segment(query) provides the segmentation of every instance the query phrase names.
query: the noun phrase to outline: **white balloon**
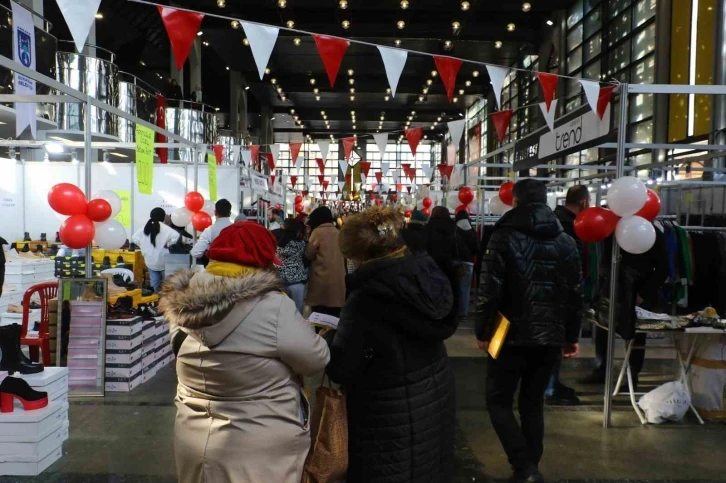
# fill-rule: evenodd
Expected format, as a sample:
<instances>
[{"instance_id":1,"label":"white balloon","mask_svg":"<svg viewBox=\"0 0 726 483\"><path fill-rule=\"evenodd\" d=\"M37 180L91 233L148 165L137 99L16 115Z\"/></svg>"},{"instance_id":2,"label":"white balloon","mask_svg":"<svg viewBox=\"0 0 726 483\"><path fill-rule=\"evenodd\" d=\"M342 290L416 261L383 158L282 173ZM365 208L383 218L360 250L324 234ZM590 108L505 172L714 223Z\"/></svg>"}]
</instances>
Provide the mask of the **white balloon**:
<instances>
[{"instance_id":1,"label":"white balloon","mask_svg":"<svg viewBox=\"0 0 726 483\"><path fill-rule=\"evenodd\" d=\"M171 220L174 225L178 227L183 227L189 224L191 221L193 214L191 211L184 207L175 210L171 215Z\"/></svg>"},{"instance_id":2,"label":"white balloon","mask_svg":"<svg viewBox=\"0 0 726 483\"><path fill-rule=\"evenodd\" d=\"M489 200L489 204L490 210L493 215L503 215L512 208L509 206L504 204L500 197L497 195Z\"/></svg>"},{"instance_id":3,"label":"white balloon","mask_svg":"<svg viewBox=\"0 0 726 483\"><path fill-rule=\"evenodd\" d=\"M607 197L607 202L611 210L620 217L628 217L638 212L644 205L648 199L647 189L644 183L635 177L629 176L625 176L614 181L608 190Z\"/></svg>"},{"instance_id":4,"label":"white balloon","mask_svg":"<svg viewBox=\"0 0 726 483\"><path fill-rule=\"evenodd\" d=\"M615 234L615 238L622 249L627 252L633 254L641 254L646 252L654 245L656 237L655 229L651 222L639 216L630 216L619 221L616 227Z\"/></svg>"},{"instance_id":5,"label":"white balloon","mask_svg":"<svg viewBox=\"0 0 726 483\"><path fill-rule=\"evenodd\" d=\"M113 218L100 223L95 223L95 243L101 248L107 250L113 250L121 248L127 240L127 234L125 229L121 223Z\"/></svg>"},{"instance_id":6,"label":"white balloon","mask_svg":"<svg viewBox=\"0 0 726 483\"><path fill-rule=\"evenodd\" d=\"M108 190L101 190L93 195L91 199L103 199L107 201L111 206L112 212L111 218L112 218L119 214L122 208L122 202L120 197L114 191Z\"/></svg>"},{"instance_id":7,"label":"white balloon","mask_svg":"<svg viewBox=\"0 0 726 483\"><path fill-rule=\"evenodd\" d=\"M215 215L215 202L214 202L210 200L206 200L203 207L201 211L203 211L210 215L210 217L214 217Z\"/></svg>"}]
</instances>

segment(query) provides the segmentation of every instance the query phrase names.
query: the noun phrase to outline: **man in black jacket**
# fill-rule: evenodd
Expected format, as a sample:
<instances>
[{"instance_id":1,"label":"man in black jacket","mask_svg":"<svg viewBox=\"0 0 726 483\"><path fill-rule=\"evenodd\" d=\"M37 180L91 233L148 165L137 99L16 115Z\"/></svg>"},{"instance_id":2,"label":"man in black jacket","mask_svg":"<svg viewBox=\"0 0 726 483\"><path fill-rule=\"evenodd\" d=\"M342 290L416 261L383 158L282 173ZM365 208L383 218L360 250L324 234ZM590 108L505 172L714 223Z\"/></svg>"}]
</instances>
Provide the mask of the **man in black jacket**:
<instances>
[{"instance_id":1,"label":"man in black jacket","mask_svg":"<svg viewBox=\"0 0 726 483\"><path fill-rule=\"evenodd\" d=\"M581 272L580 260L574 239L565 233L551 209L546 204L546 186L538 181L527 179L517 183L513 189L514 208L500 219L485 254L477 311L476 335L480 349L487 351L498 313L504 315L511 323L504 345L497 359L489 359L487 378L487 402L493 426L502 444L514 471L513 482L539 483L544 481L538 467L543 451L544 425L544 394L553 369L562 356L573 357L579 353L578 341L582 307ZM513 413L513 398L518 386L521 429Z\"/></svg>"},{"instance_id":2,"label":"man in black jacket","mask_svg":"<svg viewBox=\"0 0 726 483\"><path fill-rule=\"evenodd\" d=\"M578 214L590 207L590 194L587 186L581 185L577 185L570 188L567 193L564 206L557 206L554 212L563 228L564 232L573 238L576 242L582 266L587 262L584 256L584 243L576 235L574 229L574 223ZM561 363L558 363L554 370L545 394L547 403L551 405L564 405L571 406L580 404L580 401L576 394L575 390L562 384L559 377Z\"/></svg>"}]
</instances>

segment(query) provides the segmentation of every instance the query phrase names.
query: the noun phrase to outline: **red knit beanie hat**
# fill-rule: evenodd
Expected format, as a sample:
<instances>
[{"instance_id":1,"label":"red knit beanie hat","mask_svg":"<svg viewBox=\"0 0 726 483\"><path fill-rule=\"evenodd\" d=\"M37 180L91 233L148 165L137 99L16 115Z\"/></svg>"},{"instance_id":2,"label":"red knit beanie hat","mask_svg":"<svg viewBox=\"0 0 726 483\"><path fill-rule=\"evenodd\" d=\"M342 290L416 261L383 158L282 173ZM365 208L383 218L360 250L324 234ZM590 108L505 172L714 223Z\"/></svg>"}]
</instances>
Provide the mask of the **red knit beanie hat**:
<instances>
[{"instance_id":1,"label":"red knit beanie hat","mask_svg":"<svg viewBox=\"0 0 726 483\"><path fill-rule=\"evenodd\" d=\"M221 231L208 250L208 258L214 261L225 262L252 267L263 268L272 264L283 265L276 257L277 242L275 236L267 229L255 222L248 221L246 222L237 222Z\"/></svg>"}]
</instances>

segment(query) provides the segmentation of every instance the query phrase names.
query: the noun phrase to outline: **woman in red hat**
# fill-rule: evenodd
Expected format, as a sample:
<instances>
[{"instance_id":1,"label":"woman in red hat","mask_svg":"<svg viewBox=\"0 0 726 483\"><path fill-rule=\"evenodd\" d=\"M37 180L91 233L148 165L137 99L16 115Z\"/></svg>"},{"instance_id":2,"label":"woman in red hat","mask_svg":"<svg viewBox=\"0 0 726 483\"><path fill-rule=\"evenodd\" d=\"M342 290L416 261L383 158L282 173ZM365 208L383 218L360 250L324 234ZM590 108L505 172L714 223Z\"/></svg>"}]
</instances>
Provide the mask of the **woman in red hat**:
<instances>
[{"instance_id":1,"label":"woman in red hat","mask_svg":"<svg viewBox=\"0 0 726 483\"><path fill-rule=\"evenodd\" d=\"M309 405L301 384L302 376L312 376L322 371L330 358L326 342L316 335L284 292L273 264L279 263L275 256L277 243L273 233L253 222L238 222L222 230L208 251L210 262L205 271L200 273L182 272L170 277L163 287L160 305L170 325L173 341L179 332L187 336L178 346L177 362L178 384L176 402L175 449L179 483L214 483L251 482L299 483L310 444L309 423Z\"/></svg>"}]
</instances>

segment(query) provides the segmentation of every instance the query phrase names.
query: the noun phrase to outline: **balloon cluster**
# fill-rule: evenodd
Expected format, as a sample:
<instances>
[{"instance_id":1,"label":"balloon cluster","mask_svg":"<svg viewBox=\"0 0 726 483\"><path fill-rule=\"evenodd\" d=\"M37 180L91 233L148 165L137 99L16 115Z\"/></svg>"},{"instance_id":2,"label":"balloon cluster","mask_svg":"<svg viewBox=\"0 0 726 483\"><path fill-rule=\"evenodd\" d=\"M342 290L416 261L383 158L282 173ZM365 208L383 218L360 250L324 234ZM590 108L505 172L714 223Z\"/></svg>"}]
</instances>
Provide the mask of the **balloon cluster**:
<instances>
[{"instance_id":1,"label":"balloon cluster","mask_svg":"<svg viewBox=\"0 0 726 483\"><path fill-rule=\"evenodd\" d=\"M458 194L458 199L461 204L455 210L455 214L457 214L461 211L466 211L464 212L470 213L469 205L473 202L475 198L475 194L471 188L467 186L464 186L459 189Z\"/></svg>"},{"instance_id":2,"label":"balloon cluster","mask_svg":"<svg viewBox=\"0 0 726 483\"><path fill-rule=\"evenodd\" d=\"M628 176L615 180L608 191L607 199L610 209L596 207L588 208L577 215L575 222L575 234L585 242L593 243L601 241L615 233L615 238L622 249L628 253L639 254L647 252L655 243L656 235L652 222L659 214L661 205L660 200L656 192L646 187L643 182L634 177Z\"/></svg>"},{"instance_id":3,"label":"balloon cluster","mask_svg":"<svg viewBox=\"0 0 726 483\"><path fill-rule=\"evenodd\" d=\"M90 201L86 202L85 195L77 186L67 183L59 183L50 188L47 198L49 204L53 210L60 214L70 216L60 225L59 234L62 243L72 249L80 249L86 247L95 239L97 246L108 250L121 248L127 240L126 230L120 222L112 218L120 213L122 206L120 197L112 191L105 190L95 193Z\"/></svg>"},{"instance_id":4,"label":"balloon cluster","mask_svg":"<svg viewBox=\"0 0 726 483\"><path fill-rule=\"evenodd\" d=\"M185 207L176 209L171 216L171 220L174 225L180 227L186 227L190 222L196 231L203 231L213 224L212 217L215 212L215 206L213 202L209 200L205 201L203 196L199 193L194 191L186 194L184 201Z\"/></svg>"},{"instance_id":5,"label":"balloon cluster","mask_svg":"<svg viewBox=\"0 0 726 483\"><path fill-rule=\"evenodd\" d=\"M490 210L493 215L502 215L511 209L513 202L513 194L514 182L508 181L500 186L498 196L493 197L489 202Z\"/></svg>"}]
</instances>

